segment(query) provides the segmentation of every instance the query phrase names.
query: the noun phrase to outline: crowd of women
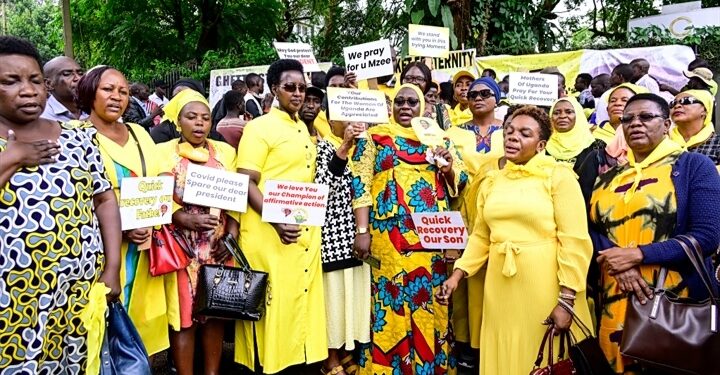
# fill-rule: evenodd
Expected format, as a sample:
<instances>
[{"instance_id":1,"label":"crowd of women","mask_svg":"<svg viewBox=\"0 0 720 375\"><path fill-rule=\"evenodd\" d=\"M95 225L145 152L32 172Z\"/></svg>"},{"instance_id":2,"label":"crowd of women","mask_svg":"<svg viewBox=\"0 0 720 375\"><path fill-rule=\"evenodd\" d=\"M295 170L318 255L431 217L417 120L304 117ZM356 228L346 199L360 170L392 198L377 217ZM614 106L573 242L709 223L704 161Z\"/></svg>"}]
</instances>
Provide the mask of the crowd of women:
<instances>
[{"instance_id":1,"label":"crowd of women","mask_svg":"<svg viewBox=\"0 0 720 375\"><path fill-rule=\"evenodd\" d=\"M245 124L237 148L210 138L212 113L204 94L191 87L179 87L164 108L164 125L177 135L157 145L144 128L121 119L131 99L124 73L105 65L85 72L77 85L77 103L88 119L61 123L40 118L48 98L37 49L23 39L0 36L0 374L75 374L84 372L88 352L80 316L93 283L103 282L126 308L150 356L169 349L177 374L218 374L227 322L193 314L200 265L234 263L219 239L228 234L236 238L253 269L269 273L265 313L258 322L238 321L234 324L234 361L257 373L308 374L308 364L321 362L325 374L446 374L479 360L479 374L529 374L547 326L581 335L577 320L595 329L606 358L616 373L644 373L644 366L622 356L619 350L629 297L651 300L660 268L670 270L665 285L679 295L701 300L709 296L675 237L692 236L700 245L708 271L720 240L720 158L720 143L712 123L714 97L708 90L683 90L670 102L630 83L608 89L608 120L594 133L581 104L572 96L560 96L550 108L510 105L504 118L496 118L502 91L495 79L462 71L452 78L452 93L444 92L423 63L407 64L389 93L389 124L370 125L326 120L327 104L309 128L300 118L307 98L324 94L308 85L301 63L278 59L267 71L267 83L277 101L266 113ZM124 177L174 176L172 221L188 241L195 256L187 268L161 276L150 276L148 252L138 249L151 235L151 229L121 230L117 202ZM321 227L263 222L262 216L265 182L275 180L330 185L326 225ZM187 169L192 164L249 175L248 211L211 214L209 208L182 202ZM423 248L412 218L412 213L460 211L471 236L463 254ZM410 122L420 116L434 118L445 131L444 145L428 149L415 134ZM366 85L337 66L327 73L326 84L350 88ZM236 113L237 100L226 96L228 113ZM371 256L379 263L372 268L363 261Z\"/></svg>"}]
</instances>

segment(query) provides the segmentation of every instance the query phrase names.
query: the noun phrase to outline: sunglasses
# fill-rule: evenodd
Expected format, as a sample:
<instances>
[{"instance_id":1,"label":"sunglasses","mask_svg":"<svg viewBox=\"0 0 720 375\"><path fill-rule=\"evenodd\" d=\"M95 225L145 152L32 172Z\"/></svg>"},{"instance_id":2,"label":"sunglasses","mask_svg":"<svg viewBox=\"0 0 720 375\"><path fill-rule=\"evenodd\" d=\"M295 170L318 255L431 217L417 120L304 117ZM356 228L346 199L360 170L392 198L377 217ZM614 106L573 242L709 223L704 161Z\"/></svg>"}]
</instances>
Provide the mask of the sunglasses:
<instances>
[{"instance_id":1,"label":"sunglasses","mask_svg":"<svg viewBox=\"0 0 720 375\"><path fill-rule=\"evenodd\" d=\"M487 99L491 97L494 97L494 94L492 90L488 89L482 89L484 90L475 91L471 91L467 93L467 97L471 100L475 100L478 96L482 98L483 99Z\"/></svg>"},{"instance_id":2,"label":"sunglasses","mask_svg":"<svg viewBox=\"0 0 720 375\"><path fill-rule=\"evenodd\" d=\"M630 124L634 121L636 117L643 123L647 123L656 118L665 118L664 115L658 114L643 113L636 115L624 115L620 118L620 122L625 125Z\"/></svg>"},{"instance_id":3,"label":"sunglasses","mask_svg":"<svg viewBox=\"0 0 720 375\"><path fill-rule=\"evenodd\" d=\"M289 93L294 93L298 90L301 94L302 93L306 92L307 86L308 85L302 84L290 83L286 83L281 86L283 90Z\"/></svg>"},{"instance_id":4,"label":"sunglasses","mask_svg":"<svg viewBox=\"0 0 720 375\"><path fill-rule=\"evenodd\" d=\"M679 104L683 106L699 103L702 104L702 103L698 98L688 96L678 99L671 100L669 104L670 108L672 108Z\"/></svg>"},{"instance_id":5,"label":"sunglasses","mask_svg":"<svg viewBox=\"0 0 720 375\"><path fill-rule=\"evenodd\" d=\"M418 105L420 101L419 99L411 98L404 99L402 98L397 98L393 101L395 106L399 107L403 106L407 103L410 107L414 107Z\"/></svg>"}]
</instances>

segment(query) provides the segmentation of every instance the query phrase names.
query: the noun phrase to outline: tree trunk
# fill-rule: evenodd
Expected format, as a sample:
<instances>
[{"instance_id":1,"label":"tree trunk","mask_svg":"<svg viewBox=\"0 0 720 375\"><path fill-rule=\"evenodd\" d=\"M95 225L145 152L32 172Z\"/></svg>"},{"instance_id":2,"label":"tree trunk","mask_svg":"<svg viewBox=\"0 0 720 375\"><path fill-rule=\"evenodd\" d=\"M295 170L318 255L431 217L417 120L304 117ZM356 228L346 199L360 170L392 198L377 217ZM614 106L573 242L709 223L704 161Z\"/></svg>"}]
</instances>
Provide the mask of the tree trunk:
<instances>
[{"instance_id":1,"label":"tree trunk","mask_svg":"<svg viewBox=\"0 0 720 375\"><path fill-rule=\"evenodd\" d=\"M216 0L203 0L199 9L200 17L200 33L196 47L196 58L199 64L201 62L204 55L207 51L217 49L219 46L219 27L222 17L222 5L219 5Z\"/></svg>"}]
</instances>

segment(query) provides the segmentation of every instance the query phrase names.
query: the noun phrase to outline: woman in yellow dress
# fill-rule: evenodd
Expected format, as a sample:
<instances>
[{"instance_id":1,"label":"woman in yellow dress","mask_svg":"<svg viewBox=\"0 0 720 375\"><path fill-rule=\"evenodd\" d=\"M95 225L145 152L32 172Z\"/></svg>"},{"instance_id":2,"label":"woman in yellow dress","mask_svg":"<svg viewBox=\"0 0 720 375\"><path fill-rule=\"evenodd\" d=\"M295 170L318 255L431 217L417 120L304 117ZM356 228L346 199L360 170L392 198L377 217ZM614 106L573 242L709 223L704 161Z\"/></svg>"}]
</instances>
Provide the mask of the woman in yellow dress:
<instances>
[{"instance_id":1,"label":"woman in yellow dress","mask_svg":"<svg viewBox=\"0 0 720 375\"><path fill-rule=\"evenodd\" d=\"M303 103L306 86L302 65L295 60L278 60L269 67L267 75L268 84L278 100L278 106L271 108L269 113L253 120L247 124L238 148L237 164L238 172L250 175L248 210L241 218L240 244L252 267L269 273L266 312L258 322L238 321L236 327L235 361L251 369L269 374L281 372L300 371L292 366L323 361L328 354L321 254L321 228L301 225L269 223L262 221L263 196L266 181L275 180L308 183L314 182L317 152L305 125L297 115ZM256 368L256 357L262 369Z\"/></svg>"},{"instance_id":2,"label":"woman in yellow dress","mask_svg":"<svg viewBox=\"0 0 720 375\"><path fill-rule=\"evenodd\" d=\"M602 313L598 335L601 348L617 373L634 374L643 372L640 366L621 356L619 349L622 338L628 299L633 293L642 304L654 296L650 287L655 285L660 268L667 267L669 272L664 286L678 296L702 300L708 297L706 289L675 237L682 234L692 236L700 243L704 253L706 268L712 273L711 256L720 242L717 220L720 215L720 177L711 160L699 153L687 152L667 137L670 124L667 102L655 94L638 94L629 100L622 116L622 126L629 147L627 163L615 167L599 177L591 199L590 216L596 246L602 243L607 245L595 249L600 253L597 260L601 267L601 303ZM653 338L647 338L647 345L654 345Z\"/></svg>"},{"instance_id":3,"label":"woman in yellow dress","mask_svg":"<svg viewBox=\"0 0 720 375\"><path fill-rule=\"evenodd\" d=\"M591 320L585 297L586 276L592 253L592 245L588 234L585 211L577 208L583 206L583 199L572 170L544 154L545 145L551 134L550 122L546 114L536 107L528 106L515 111L511 122L505 129L504 143L506 163L503 169L490 172L482 183L477 199L477 211L473 231L464 254L455 264L455 270L438 295L439 300L446 303L462 278L474 275L481 267L487 265L484 294L480 352L480 374L487 375L501 374L526 375L532 369L540 343L547 328L544 324L553 324L559 331L571 328L572 316L566 309L574 304L574 311L587 325Z\"/></svg>"},{"instance_id":4,"label":"woman in yellow dress","mask_svg":"<svg viewBox=\"0 0 720 375\"><path fill-rule=\"evenodd\" d=\"M187 242L194 256L187 267L173 273L177 281L166 290L170 305L175 308L169 311L169 321L172 331L170 335L172 358L179 375L189 375L194 373L196 339L199 335L203 353L204 375L219 375L225 321L198 316L193 313L196 304L197 282L200 266L204 264L217 264L234 265L230 255L220 239L228 233L235 237L238 233L238 213L220 210L218 215L212 214L210 208L183 202L188 165L194 164L225 171L234 171L235 151L233 147L223 142L208 139L211 127L211 111L205 97L193 90L182 90L165 107L165 113L175 126L181 137L158 145L158 155L164 156L161 168L162 174L173 176L175 181L173 197L172 222Z\"/></svg>"},{"instance_id":5,"label":"woman in yellow dress","mask_svg":"<svg viewBox=\"0 0 720 375\"><path fill-rule=\"evenodd\" d=\"M428 163L426 156L427 146L421 144L411 127L411 120L424 112L424 97L419 88L411 84L402 84L393 98L393 116L390 124L374 126L368 130L368 138L359 140L352 159L354 208L357 229L354 246L360 257L365 259L369 252L381 262L380 269L372 269L372 341L369 355L365 350L357 363L362 367L361 373L374 374L443 374L455 371L451 350L452 335L447 307L435 303L433 296L447 276L446 259L440 250L423 249L410 214L417 212L434 212L449 211L449 197L457 197L467 183L467 176L461 159L450 141L434 150L435 156L443 159L448 163L441 167Z\"/></svg>"},{"instance_id":6,"label":"woman in yellow dress","mask_svg":"<svg viewBox=\"0 0 720 375\"><path fill-rule=\"evenodd\" d=\"M130 177L155 177L160 171L158 154L154 143L145 129L136 124L122 123L120 119L128 104L129 96L128 83L122 73L108 66L99 66L88 71L78 82L78 93L80 105L85 113L91 113L86 123L74 121L70 123L79 128L87 127L96 129L93 139L98 146L108 178L118 199L123 178ZM149 270L149 256L147 251L142 251L138 247L150 238L152 228L141 228L123 232L123 240L121 250L121 267L120 271L122 290L120 299L137 329L150 356L169 348L167 306L165 302L165 282L174 283L174 276L151 277Z\"/></svg>"}]
</instances>

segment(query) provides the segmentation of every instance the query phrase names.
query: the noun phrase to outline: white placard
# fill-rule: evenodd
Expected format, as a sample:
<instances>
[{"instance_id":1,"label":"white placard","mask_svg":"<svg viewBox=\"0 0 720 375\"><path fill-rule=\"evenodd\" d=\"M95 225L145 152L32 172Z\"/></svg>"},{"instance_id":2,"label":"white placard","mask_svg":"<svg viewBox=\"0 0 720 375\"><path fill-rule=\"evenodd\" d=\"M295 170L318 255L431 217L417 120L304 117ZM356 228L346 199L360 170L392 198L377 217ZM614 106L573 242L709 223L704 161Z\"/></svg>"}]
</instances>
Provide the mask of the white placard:
<instances>
[{"instance_id":1,"label":"white placard","mask_svg":"<svg viewBox=\"0 0 720 375\"><path fill-rule=\"evenodd\" d=\"M274 42L274 46L280 59L293 59L299 61L303 66L305 72L316 72L321 70L314 54L312 47L306 43L296 43Z\"/></svg>"},{"instance_id":2,"label":"white placard","mask_svg":"<svg viewBox=\"0 0 720 375\"><path fill-rule=\"evenodd\" d=\"M344 48L344 52L345 64L347 71L355 73L358 80L362 80L391 75L394 73L394 63L392 57L390 43L387 39L371 42Z\"/></svg>"},{"instance_id":3,"label":"white placard","mask_svg":"<svg viewBox=\"0 0 720 375\"><path fill-rule=\"evenodd\" d=\"M411 215L422 246L426 249L465 249L467 244L468 236L467 229L462 219L460 212L454 211L445 211L447 212L423 213L412 213Z\"/></svg>"},{"instance_id":4,"label":"white placard","mask_svg":"<svg viewBox=\"0 0 720 375\"><path fill-rule=\"evenodd\" d=\"M264 182L262 222L296 224L310 226L324 226L329 188L327 185L272 180Z\"/></svg>"},{"instance_id":5,"label":"white placard","mask_svg":"<svg viewBox=\"0 0 720 375\"><path fill-rule=\"evenodd\" d=\"M507 98L514 104L526 104L550 107L558 97L558 76L553 74L527 73L509 73L509 88Z\"/></svg>"},{"instance_id":6,"label":"white placard","mask_svg":"<svg viewBox=\"0 0 720 375\"><path fill-rule=\"evenodd\" d=\"M389 122L387 104L385 100L385 95L382 91L376 90L369 90L351 89L328 87L327 91L329 115L329 119L335 121L361 122L377 124Z\"/></svg>"},{"instance_id":7,"label":"white placard","mask_svg":"<svg viewBox=\"0 0 720 375\"><path fill-rule=\"evenodd\" d=\"M408 30L408 39L409 55L413 56L434 57L447 58L449 54L449 29L444 27L427 26L421 25L410 24Z\"/></svg>"},{"instance_id":8,"label":"white placard","mask_svg":"<svg viewBox=\"0 0 720 375\"><path fill-rule=\"evenodd\" d=\"M241 212L246 212L248 195L249 176L242 174L206 167L190 163L187 170L183 195L183 201L189 203L207 207L218 208L223 210Z\"/></svg>"},{"instance_id":9,"label":"white placard","mask_svg":"<svg viewBox=\"0 0 720 375\"><path fill-rule=\"evenodd\" d=\"M174 183L174 178L171 176L163 176L159 177L128 177L121 180L120 198L119 203L121 219L121 228L123 231L154 226L158 225L167 224L172 221L172 202Z\"/></svg>"}]
</instances>

